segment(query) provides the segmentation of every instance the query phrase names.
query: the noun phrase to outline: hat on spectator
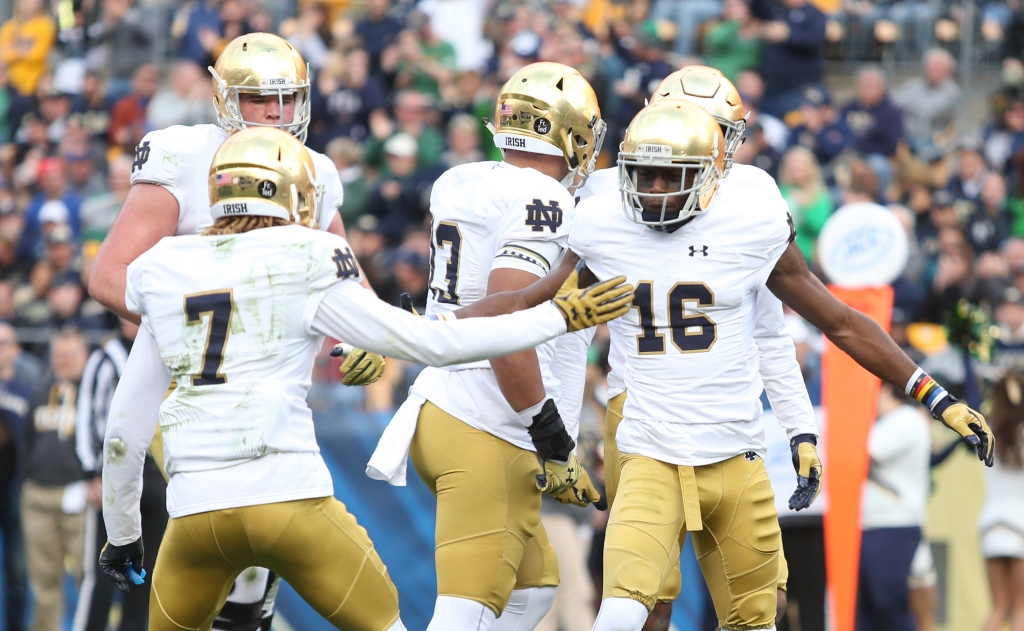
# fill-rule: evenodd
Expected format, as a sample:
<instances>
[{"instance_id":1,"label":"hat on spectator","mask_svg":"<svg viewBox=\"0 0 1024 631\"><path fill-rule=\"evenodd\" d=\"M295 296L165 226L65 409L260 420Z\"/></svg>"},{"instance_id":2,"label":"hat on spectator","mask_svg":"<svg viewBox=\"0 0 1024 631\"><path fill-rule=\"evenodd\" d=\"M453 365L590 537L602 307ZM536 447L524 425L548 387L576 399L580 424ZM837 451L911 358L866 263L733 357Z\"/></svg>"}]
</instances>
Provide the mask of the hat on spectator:
<instances>
[{"instance_id":1,"label":"hat on spectator","mask_svg":"<svg viewBox=\"0 0 1024 631\"><path fill-rule=\"evenodd\" d=\"M817 86L807 86L801 94L802 104L810 105L816 107L826 106L831 104L831 99L828 91L821 87Z\"/></svg>"},{"instance_id":2,"label":"hat on spectator","mask_svg":"<svg viewBox=\"0 0 1024 631\"><path fill-rule=\"evenodd\" d=\"M53 288L65 286L75 286L80 288L82 284L79 275L75 272L69 271L55 275L50 286Z\"/></svg>"},{"instance_id":3,"label":"hat on spectator","mask_svg":"<svg viewBox=\"0 0 1024 631\"><path fill-rule=\"evenodd\" d=\"M53 228L45 238L45 242L49 245L60 245L72 243L72 233L70 227L61 223L53 227Z\"/></svg>"},{"instance_id":4,"label":"hat on spectator","mask_svg":"<svg viewBox=\"0 0 1024 631\"><path fill-rule=\"evenodd\" d=\"M71 149L64 154L64 159L69 162L78 162L91 160L92 156L92 151L88 146L82 147L84 148Z\"/></svg>"},{"instance_id":5,"label":"hat on spectator","mask_svg":"<svg viewBox=\"0 0 1024 631\"><path fill-rule=\"evenodd\" d=\"M395 253L394 262L406 264L413 268L425 270L427 266L427 262L423 255L418 252L404 248L399 248Z\"/></svg>"},{"instance_id":6,"label":"hat on spectator","mask_svg":"<svg viewBox=\"0 0 1024 631\"><path fill-rule=\"evenodd\" d=\"M965 135L958 140L956 148L960 151L968 151L978 153L982 152L983 146L981 140L972 135Z\"/></svg>"},{"instance_id":7,"label":"hat on spectator","mask_svg":"<svg viewBox=\"0 0 1024 631\"><path fill-rule=\"evenodd\" d=\"M365 214L356 221L354 228L367 233L376 233L380 232L379 225L379 221L376 216L369 214Z\"/></svg>"},{"instance_id":8,"label":"hat on spectator","mask_svg":"<svg viewBox=\"0 0 1024 631\"><path fill-rule=\"evenodd\" d=\"M1006 305L1004 304L1024 305L1024 294L1015 285L1009 285L1003 289L1001 296L1001 304Z\"/></svg>"},{"instance_id":9,"label":"hat on spectator","mask_svg":"<svg viewBox=\"0 0 1024 631\"><path fill-rule=\"evenodd\" d=\"M945 189L940 189L933 192L932 197L932 203L933 207L938 208L952 207L955 201L951 193Z\"/></svg>"},{"instance_id":10,"label":"hat on spectator","mask_svg":"<svg viewBox=\"0 0 1024 631\"><path fill-rule=\"evenodd\" d=\"M67 224L69 217L69 211L67 206L61 200L51 200L44 203L40 209L38 219L41 224L49 222L61 224Z\"/></svg>"},{"instance_id":11,"label":"hat on spectator","mask_svg":"<svg viewBox=\"0 0 1024 631\"><path fill-rule=\"evenodd\" d=\"M43 158L39 163L37 173L37 179L40 179L51 171L58 170L63 167L63 163L62 158L50 156L52 157Z\"/></svg>"},{"instance_id":12,"label":"hat on spectator","mask_svg":"<svg viewBox=\"0 0 1024 631\"><path fill-rule=\"evenodd\" d=\"M540 49L542 41L541 37L532 31L524 30L515 35L509 42L510 50L518 56L523 58L536 59Z\"/></svg>"},{"instance_id":13,"label":"hat on spectator","mask_svg":"<svg viewBox=\"0 0 1024 631\"><path fill-rule=\"evenodd\" d=\"M398 157L407 158L416 157L418 152L418 143L415 137L405 132L399 132L386 141L384 145L384 151L388 154Z\"/></svg>"}]
</instances>

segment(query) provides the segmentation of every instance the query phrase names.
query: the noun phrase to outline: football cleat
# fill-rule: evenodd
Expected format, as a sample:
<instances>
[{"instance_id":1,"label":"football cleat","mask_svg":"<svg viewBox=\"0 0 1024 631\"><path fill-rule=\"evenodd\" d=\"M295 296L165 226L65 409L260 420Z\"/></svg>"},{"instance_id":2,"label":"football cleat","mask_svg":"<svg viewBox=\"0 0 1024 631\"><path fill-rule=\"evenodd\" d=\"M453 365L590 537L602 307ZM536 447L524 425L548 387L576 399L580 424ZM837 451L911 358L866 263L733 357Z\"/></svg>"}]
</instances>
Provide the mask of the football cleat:
<instances>
[{"instance_id":1,"label":"football cleat","mask_svg":"<svg viewBox=\"0 0 1024 631\"><path fill-rule=\"evenodd\" d=\"M211 202L211 213L215 222L222 217L251 215L275 217L316 229L321 223L323 187L316 184L315 167L309 152L297 138L273 127L253 127L234 134L227 139L216 152L209 173L209 195Z\"/></svg>"}]
</instances>

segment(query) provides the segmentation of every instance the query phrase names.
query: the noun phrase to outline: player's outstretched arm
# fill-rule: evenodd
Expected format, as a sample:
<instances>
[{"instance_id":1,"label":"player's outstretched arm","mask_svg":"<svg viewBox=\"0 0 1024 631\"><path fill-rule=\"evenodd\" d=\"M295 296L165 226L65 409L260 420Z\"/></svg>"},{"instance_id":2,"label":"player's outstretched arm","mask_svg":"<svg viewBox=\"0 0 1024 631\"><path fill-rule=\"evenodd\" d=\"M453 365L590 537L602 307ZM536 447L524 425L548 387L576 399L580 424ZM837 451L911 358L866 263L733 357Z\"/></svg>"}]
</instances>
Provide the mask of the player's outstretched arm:
<instances>
[{"instance_id":1,"label":"player's outstretched arm","mask_svg":"<svg viewBox=\"0 0 1024 631\"><path fill-rule=\"evenodd\" d=\"M993 459L993 436L983 416L958 401L918 367L872 319L842 303L810 272L802 255L794 243L790 243L769 277L767 287L779 298L820 330L835 344L866 369L885 381L903 390L929 407L932 415L958 433L977 449L979 458L991 466Z\"/></svg>"},{"instance_id":2,"label":"player's outstretched arm","mask_svg":"<svg viewBox=\"0 0 1024 631\"><path fill-rule=\"evenodd\" d=\"M176 229L179 213L178 201L170 192L154 184L139 183L132 186L110 232L104 240L90 271L88 285L90 296L118 315L136 324L140 323L140 316L128 310L125 304L125 297L127 266L164 237L173 235Z\"/></svg>"},{"instance_id":3,"label":"player's outstretched arm","mask_svg":"<svg viewBox=\"0 0 1024 631\"><path fill-rule=\"evenodd\" d=\"M353 281L336 283L322 298L311 315L308 327L317 333L345 340L359 347L389 356L435 366L440 366L499 357L534 347L569 330L578 330L614 319L628 312L633 287L624 284L623 276L586 288L564 287L551 302L520 313L490 318L439 320L419 317L385 303Z\"/></svg>"},{"instance_id":4,"label":"player's outstretched arm","mask_svg":"<svg viewBox=\"0 0 1024 631\"><path fill-rule=\"evenodd\" d=\"M516 290L501 289L472 304L454 312L459 319L496 316L526 309L539 305L555 297L556 293L573 271L580 258L571 250L566 252L559 266L527 286Z\"/></svg>"}]
</instances>

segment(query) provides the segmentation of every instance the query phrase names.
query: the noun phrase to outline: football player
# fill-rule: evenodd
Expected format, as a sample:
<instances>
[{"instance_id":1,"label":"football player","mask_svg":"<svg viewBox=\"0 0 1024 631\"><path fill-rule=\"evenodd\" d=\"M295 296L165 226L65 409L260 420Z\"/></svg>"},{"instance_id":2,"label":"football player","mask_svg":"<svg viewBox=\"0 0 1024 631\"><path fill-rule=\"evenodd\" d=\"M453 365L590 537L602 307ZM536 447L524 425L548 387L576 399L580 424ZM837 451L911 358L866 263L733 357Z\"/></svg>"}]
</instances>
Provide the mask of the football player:
<instances>
[{"instance_id":1,"label":"football player","mask_svg":"<svg viewBox=\"0 0 1024 631\"><path fill-rule=\"evenodd\" d=\"M766 287L827 335L840 348L881 379L900 386L976 448L980 459L991 464L993 437L983 417L955 399L911 361L872 320L838 301L810 272L793 242L794 232L785 202L764 172L750 171L762 184L723 185L725 137L717 120L689 101L666 98L645 108L629 126L619 159L619 189L581 202L576 211L588 219L574 223L570 236L570 250L558 270L523 291L503 297L511 309L537 301L582 258L594 274L623 273L636 284L634 309L611 330L625 342L624 378L627 394L617 436L622 472L606 538L604 599L595 630L640 629L658 598L674 560L671 553L684 531L691 531L722 629L774 629L780 539L771 488L764 473L758 397L761 387L754 372L752 338L757 290ZM805 501L819 492L820 466L811 442L794 439L791 444L799 475L794 501Z\"/></svg>"},{"instance_id":2,"label":"football player","mask_svg":"<svg viewBox=\"0 0 1024 631\"><path fill-rule=\"evenodd\" d=\"M795 355L791 339L786 331L781 302L768 290L758 291L754 338L758 350L759 372L780 424L785 428L790 439L808 443L807 449L814 450L817 440L817 431L812 408ZM684 98L704 108L718 120L725 137L724 174L736 174L723 179L721 187L737 186L746 181L755 187L763 181L750 173L751 167L742 164L732 170L734 152L741 142L744 126L742 101L737 90L718 70L704 66L688 66L666 77L655 91L652 101L668 97ZM609 399L605 427L605 487L607 503L612 505L617 487L619 454L614 440L626 397L622 363L625 355L623 335L613 332L610 341ZM593 337L593 329L558 338L554 372L560 381L562 392L559 407L563 419L578 414L582 398L586 349ZM669 628L673 602L682 588L678 562L663 586L658 602L644 627L644 631L661 631ZM577 192L577 203L605 192L618 189L618 168L614 167L594 172ZM806 487L800 484L799 465L797 487L792 504L796 510L806 508L815 499L820 481L817 470L810 471ZM458 311L459 317L471 317L488 312L488 300ZM621 326L621 320L608 323L610 330ZM566 397L566 390L571 388L576 398ZM785 577L780 579L780 592L784 591Z\"/></svg>"},{"instance_id":3,"label":"football player","mask_svg":"<svg viewBox=\"0 0 1024 631\"><path fill-rule=\"evenodd\" d=\"M384 304L360 285L360 273L346 240L319 230L323 189L315 184L315 162L297 139L277 129L251 128L231 136L217 151L208 175L214 222L199 235L163 240L127 267L125 305L142 320L142 329L112 403L105 440L104 511L110 539L101 556L101 568L123 588L138 580L144 551L138 524L143 459L158 420L163 432L171 519L154 568L150 621L152 631L208 628L236 577L249 566L265 566L282 576L322 615L338 628L365 631L401 630L397 594L365 531L333 496L333 484L315 441L311 413L305 402L313 362L326 334L393 356L432 365L477 361L531 348L561 334L609 320L628 311L631 294L620 277L587 289L577 288L575 275L552 304L492 320L421 319ZM173 377L176 385L165 401L163 395Z\"/></svg>"},{"instance_id":4,"label":"football player","mask_svg":"<svg viewBox=\"0 0 1024 631\"><path fill-rule=\"evenodd\" d=\"M214 153L229 135L250 126L278 127L304 140L310 116L310 85L307 65L293 45L271 33L253 33L236 38L226 46L211 69L218 125L174 126L148 133L137 147L131 172L131 190L90 271L89 294L114 312L136 323L140 318L125 308L124 289L126 266L165 236L197 234L213 222L206 178ZM277 590L277 581L264 569L256 568L238 583L214 628L226 631L269 631L273 613L273 595ZM346 231L336 210L342 203L343 193L337 170L329 158L311 150L318 177L325 187L322 229L344 237ZM341 368L344 385L364 385L377 380L383 372L384 360L377 354L357 352L349 354ZM260 183L244 181L239 186L255 187ZM256 192L271 196L269 188Z\"/></svg>"},{"instance_id":5,"label":"football player","mask_svg":"<svg viewBox=\"0 0 1024 631\"><path fill-rule=\"evenodd\" d=\"M405 440L417 472L438 499L435 559L439 591L429 631L487 631L500 615L496 630L531 629L550 607L558 580L557 562L540 520L541 491L584 506L600 498L573 453L578 414L562 419L557 408L561 387L551 361L559 353L554 342L505 358L422 371L396 418L413 418L415 429ZM593 90L575 68L543 61L526 66L508 80L499 95L493 128L495 145L504 152L504 161L471 163L450 169L439 178L431 191L432 246L428 316L444 315L493 293L519 290L547 274L563 255L574 206L572 193L593 169L605 129ZM567 336L558 343L586 347L582 338Z\"/></svg>"}]
</instances>

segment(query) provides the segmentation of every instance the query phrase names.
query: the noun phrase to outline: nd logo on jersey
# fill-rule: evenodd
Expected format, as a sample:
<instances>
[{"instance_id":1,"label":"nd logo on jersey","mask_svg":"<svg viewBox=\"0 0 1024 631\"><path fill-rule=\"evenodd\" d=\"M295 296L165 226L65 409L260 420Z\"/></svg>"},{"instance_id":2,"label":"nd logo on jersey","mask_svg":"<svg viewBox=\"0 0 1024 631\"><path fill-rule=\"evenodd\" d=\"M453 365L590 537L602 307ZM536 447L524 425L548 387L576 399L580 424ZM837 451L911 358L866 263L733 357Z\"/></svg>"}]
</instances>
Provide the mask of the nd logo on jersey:
<instances>
[{"instance_id":1,"label":"nd logo on jersey","mask_svg":"<svg viewBox=\"0 0 1024 631\"><path fill-rule=\"evenodd\" d=\"M563 219L563 212L556 200L549 201L549 205L545 205L541 200L535 198L531 204L526 206L527 213L526 225L531 227L533 232L542 232L545 227L549 228L551 233L555 233L557 228L561 226Z\"/></svg>"}]
</instances>

